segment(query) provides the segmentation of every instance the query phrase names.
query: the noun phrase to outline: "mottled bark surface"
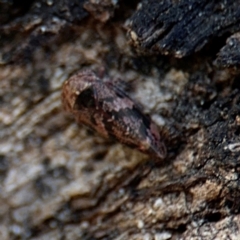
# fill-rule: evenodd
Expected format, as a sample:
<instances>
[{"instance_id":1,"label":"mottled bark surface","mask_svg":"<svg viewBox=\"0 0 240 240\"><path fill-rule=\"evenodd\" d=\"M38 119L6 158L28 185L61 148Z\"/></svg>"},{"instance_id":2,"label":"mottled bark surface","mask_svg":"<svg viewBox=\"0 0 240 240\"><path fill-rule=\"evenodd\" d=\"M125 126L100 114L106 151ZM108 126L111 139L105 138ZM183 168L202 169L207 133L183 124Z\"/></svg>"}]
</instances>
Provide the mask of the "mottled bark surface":
<instances>
[{"instance_id":1,"label":"mottled bark surface","mask_svg":"<svg viewBox=\"0 0 240 240\"><path fill-rule=\"evenodd\" d=\"M240 160L240 131L239 58L239 6L239 1L221 1L190 1L133 1L101 1L50 1L26 1L23 6L11 1L0 1L0 49L1 55L0 82L0 240L17 239L155 239L240 239L240 186L239 182ZM89 68L130 85L129 94L142 105L144 112L152 117L165 137L168 150L168 157L162 163L111 140L106 140L82 126L78 126L71 117L63 112L60 97L62 83L74 73L81 68ZM140 33L152 33L146 38L152 41L150 45L140 39ZM169 26L169 22L178 22L162 35L156 34L162 32L164 26ZM170 56L163 56L166 52L161 43L170 39L165 46ZM208 24L206 19L213 15L219 20L213 23L211 17ZM185 32L184 38L173 32ZM161 19L162 25L156 19ZM185 55L189 57L176 58Z\"/></svg>"}]
</instances>

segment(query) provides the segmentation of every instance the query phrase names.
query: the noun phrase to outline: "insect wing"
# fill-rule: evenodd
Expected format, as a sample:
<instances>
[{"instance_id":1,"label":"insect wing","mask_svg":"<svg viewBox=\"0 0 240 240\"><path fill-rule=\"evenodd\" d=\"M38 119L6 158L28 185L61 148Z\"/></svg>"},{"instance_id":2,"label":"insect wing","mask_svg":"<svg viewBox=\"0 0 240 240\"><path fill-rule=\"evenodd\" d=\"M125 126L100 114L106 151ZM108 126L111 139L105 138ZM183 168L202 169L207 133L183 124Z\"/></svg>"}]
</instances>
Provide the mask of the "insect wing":
<instances>
[{"instance_id":1,"label":"insect wing","mask_svg":"<svg viewBox=\"0 0 240 240\"><path fill-rule=\"evenodd\" d=\"M97 98L97 92L96 92L94 87L92 86L91 86L80 92L75 101L73 108L75 110L81 110L83 108L90 109L95 109L98 103L96 100Z\"/></svg>"}]
</instances>

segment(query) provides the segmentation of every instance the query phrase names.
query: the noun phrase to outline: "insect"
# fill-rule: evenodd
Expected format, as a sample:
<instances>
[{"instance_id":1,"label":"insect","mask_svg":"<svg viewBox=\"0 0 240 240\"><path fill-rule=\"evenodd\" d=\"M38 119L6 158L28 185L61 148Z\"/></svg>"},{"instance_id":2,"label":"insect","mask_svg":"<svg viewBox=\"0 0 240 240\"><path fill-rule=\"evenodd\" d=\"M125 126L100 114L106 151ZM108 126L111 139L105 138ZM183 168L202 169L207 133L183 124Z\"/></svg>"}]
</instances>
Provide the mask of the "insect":
<instances>
[{"instance_id":1,"label":"insect","mask_svg":"<svg viewBox=\"0 0 240 240\"><path fill-rule=\"evenodd\" d=\"M135 102L121 89L116 86L110 81L105 81L97 76L92 70L85 70L77 73L64 82L62 90L62 101L64 109L75 116L77 123L85 125L96 131L103 136L107 138L112 137L124 144L132 148L136 148L142 152L150 155L159 159L162 159L166 157L166 148L164 143L161 138L156 125L148 116L144 114Z\"/></svg>"}]
</instances>

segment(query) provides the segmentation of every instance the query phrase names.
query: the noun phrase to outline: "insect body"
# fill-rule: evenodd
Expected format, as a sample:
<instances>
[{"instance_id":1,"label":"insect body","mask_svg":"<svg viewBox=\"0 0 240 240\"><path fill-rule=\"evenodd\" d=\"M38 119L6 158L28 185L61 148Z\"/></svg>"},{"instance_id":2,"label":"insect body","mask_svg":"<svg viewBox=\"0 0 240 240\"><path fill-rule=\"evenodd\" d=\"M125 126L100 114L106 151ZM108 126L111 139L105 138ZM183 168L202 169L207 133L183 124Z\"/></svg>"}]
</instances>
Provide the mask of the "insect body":
<instances>
[{"instance_id":1,"label":"insect body","mask_svg":"<svg viewBox=\"0 0 240 240\"><path fill-rule=\"evenodd\" d=\"M84 71L81 71L74 75L64 83L62 91L62 101L65 110L72 113L75 117L78 123L86 125L95 130L104 137L113 137L122 143L158 158L163 159L166 155L166 149L164 144L161 139L156 125L152 122L150 118L142 113L140 109L134 102L125 92L115 86L110 82L105 82L89 69Z\"/></svg>"}]
</instances>

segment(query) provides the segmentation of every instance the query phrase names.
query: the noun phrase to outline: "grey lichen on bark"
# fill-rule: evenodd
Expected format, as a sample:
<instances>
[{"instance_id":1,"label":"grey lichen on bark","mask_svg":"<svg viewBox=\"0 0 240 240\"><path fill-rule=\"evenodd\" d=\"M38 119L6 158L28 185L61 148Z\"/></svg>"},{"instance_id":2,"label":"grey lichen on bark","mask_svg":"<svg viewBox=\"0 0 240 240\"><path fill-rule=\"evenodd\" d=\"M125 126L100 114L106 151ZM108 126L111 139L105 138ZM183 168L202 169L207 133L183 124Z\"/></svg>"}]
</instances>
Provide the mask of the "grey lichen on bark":
<instances>
[{"instance_id":1,"label":"grey lichen on bark","mask_svg":"<svg viewBox=\"0 0 240 240\"><path fill-rule=\"evenodd\" d=\"M30 1L25 6L9 1L0 2L0 26L1 35L0 98L0 235L3 240L16 239L239 239L239 208L240 113L238 57L238 53L232 50L230 40L234 41L234 46L238 46L238 26L236 1L229 1L228 6L210 1L192 1L192 7L186 11L188 1L151 1L134 2L124 1L64 1ZM130 85L128 94L142 106L143 111L155 121L164 137L168 150L168 157L162 163L111 140L106 140L82 126L78 126L62 109L60 96L62 83L78 70L84 68L89 68ZM170 23L167 13L181 17L171 31L164 32L156 43L170 39L167 45L170 56L162 56L163 50L155 51L143 42L138 42L138 47L145 47L136 51L129 38L138 40L140 32L151 33L151 29L158 33ZM177 25L192 29L192 25L185 24L193 16L199 16L191 21L196 27L194 32L188 32L189 46L182 37L174 41L173 30L178 31ZM201 15L211 15L211 10L219 20L219 26L204 32ZM184 46L184 53L190 56L180 59L176 58L177 46ZM146 18L153 15L159 20L162 16L163 25ZM146 15L150 3L154 4L156 11ZM158 12L159 4L166 7L164 13ZM149 35L147 39L153 40L155 35Z\"/></svg>"}]
</instances>

